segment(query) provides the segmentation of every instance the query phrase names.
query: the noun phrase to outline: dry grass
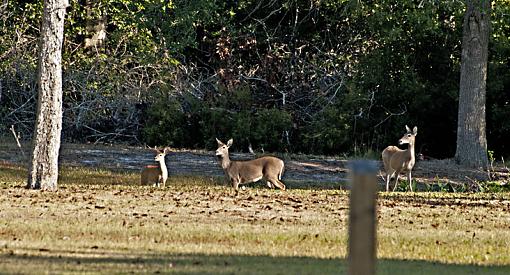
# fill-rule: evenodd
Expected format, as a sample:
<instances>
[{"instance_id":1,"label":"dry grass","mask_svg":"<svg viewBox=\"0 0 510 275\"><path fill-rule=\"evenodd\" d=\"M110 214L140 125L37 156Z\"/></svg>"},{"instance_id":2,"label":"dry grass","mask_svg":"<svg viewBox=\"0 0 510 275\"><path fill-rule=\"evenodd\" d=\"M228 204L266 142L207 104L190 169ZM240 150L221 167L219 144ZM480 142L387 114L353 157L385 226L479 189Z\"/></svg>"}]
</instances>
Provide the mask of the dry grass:
<instances>
[{"instance_id":1,"label":"dry grass","mask_svg":"<svg viewBox=\"0 0 510 275\"><path fill-rule=\"evenodd\" d=\"M345 261L347 237L348 193L337 190L292 189L284 192L269 190L262 187L249 188L235 197L231 188L222 184L222 179L198 177L170 177L165 190L138 185L138 174L79 168L64 168L61 173L59 192L32 191L23 188L26 172L22 167L0 163L0 271L10 273L59 273L80 272L103 273L152 272L198 274L210 273L231 274L339 274L346 269ZM379 205L378 246L378 274L480 274L507 274L510 270L510 204L508 194L447 194L443 193L381 194Z\"/></svg>"}]
</instances>

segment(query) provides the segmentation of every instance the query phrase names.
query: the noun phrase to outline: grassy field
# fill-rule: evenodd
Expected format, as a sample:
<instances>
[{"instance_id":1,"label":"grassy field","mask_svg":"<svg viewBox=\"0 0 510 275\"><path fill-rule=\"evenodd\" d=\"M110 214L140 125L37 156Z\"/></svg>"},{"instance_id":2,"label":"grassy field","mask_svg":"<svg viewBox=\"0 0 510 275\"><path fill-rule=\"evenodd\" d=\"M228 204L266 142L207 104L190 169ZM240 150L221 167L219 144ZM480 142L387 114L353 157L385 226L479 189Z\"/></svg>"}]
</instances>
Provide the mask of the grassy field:
<instances>
[{"instance_id":1,"label":"grassy field","mask_svg":"<svg viewBox=\"0 0 510 275\"><path fill-rule=\"evenodd\" d=\"M292 182L288 183L289 190L283 192L267 189L261 184L248 188L237 196L221 179L200 177L171 177L164 190L138 185L138 174L79 168L62 168L58 192L31 191L23 188L26 176L25 168L4 163L0 165L0 273L131 273L240 274L340 274L346 271L348 192L328 189L318 190L293 188ZM380 193L378 204L378 274L510 274L510 194L397 193Z\"/></svg>"}]
</instances>

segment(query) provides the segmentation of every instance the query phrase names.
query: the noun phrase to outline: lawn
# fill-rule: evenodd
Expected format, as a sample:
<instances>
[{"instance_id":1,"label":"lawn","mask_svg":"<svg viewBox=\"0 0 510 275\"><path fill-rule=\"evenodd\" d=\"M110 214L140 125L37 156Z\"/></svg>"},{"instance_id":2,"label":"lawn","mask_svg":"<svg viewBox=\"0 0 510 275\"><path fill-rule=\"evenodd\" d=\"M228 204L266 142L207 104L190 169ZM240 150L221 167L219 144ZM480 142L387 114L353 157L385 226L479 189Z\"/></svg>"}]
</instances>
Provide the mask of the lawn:
<instances>
[{"instance_id":1,"label":"lawn","mask_svg":"<svg viewBox=\"0 0 510 275\"><path fill-rule=\"evenodd\" d=\"M217 178L199 177L170 177L165 189L137 185L139 179L136 173L122 173L106 170L64 167L61 172L59 192L34 191L23 188L27 171L20 166L3 163L0 167L0 273L125 273L250 274L339 274L346 270L348 210L348 192L328 189L293 188L292 182L287 182L289 189L284 192L266 189L262 184L251 186L235 196L233 190ZM510 274L510 193L455 194L451 193L397 193L380 193L378 204L378 274Z\"/></svg>"}]
</instances>

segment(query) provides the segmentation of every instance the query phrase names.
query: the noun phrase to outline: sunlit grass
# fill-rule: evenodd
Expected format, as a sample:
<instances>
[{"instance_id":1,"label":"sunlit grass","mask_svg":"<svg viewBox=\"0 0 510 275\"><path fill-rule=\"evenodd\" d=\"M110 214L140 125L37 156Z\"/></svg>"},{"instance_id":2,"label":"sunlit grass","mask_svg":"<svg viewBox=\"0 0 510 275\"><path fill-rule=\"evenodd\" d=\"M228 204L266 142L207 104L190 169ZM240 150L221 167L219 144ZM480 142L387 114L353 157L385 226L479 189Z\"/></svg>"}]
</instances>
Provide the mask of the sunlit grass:
<instances>
[{"instance_id":1,"label":"sunlit grass","mask_svg":"<svg viewBox=\"0 0 510 275\"><path fill-rule=\"evenodd\" d=\"M6 273L77 272L108 273L113 272L152 272L244 274L337 274L346 271L348 208L348 192L331 189L290 189L286 191L270 190L260 184L251 186L236 196L222 178L206 177L170 177L164 189L140 185L138 172L123 172L100 169L62 167L58 192L44 192L25 189L26 168L0 163L0 269ZM505 274L510 271L510 206L508 193L495 194L415 193L380 193L378 213L378 274Z\"/></svg>"}]
</instances>

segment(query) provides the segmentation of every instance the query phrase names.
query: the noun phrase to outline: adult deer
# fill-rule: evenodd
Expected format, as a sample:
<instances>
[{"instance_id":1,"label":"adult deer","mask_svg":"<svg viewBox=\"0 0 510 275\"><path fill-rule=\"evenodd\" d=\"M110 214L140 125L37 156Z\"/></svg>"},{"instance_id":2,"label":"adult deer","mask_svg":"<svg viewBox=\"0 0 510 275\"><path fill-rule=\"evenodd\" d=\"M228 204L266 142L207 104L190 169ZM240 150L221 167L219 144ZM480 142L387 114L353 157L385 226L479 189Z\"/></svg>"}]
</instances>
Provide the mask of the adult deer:
<instances>
[{"instance_id":1,"label":"adult deer","mask_svg":"<svg viewBox=\"0 0 510 275\"><path fill-rule=\"evenodd\" d=\"M141 174L141 184L146 185L150 183L154 183L154 186L160 187L161 184L164 188L168 177L168 172L165 161L165 155L171 150L168 148L164 148L164 150L159 150L154 148L157 154L154 159L159 165L148 165L143 168Z\"/></svg>"},{"instance_id":2,"label":"adult deer","mask_svg":"<svg viewBox=\"0 0 510 275\"><path fill-rule=\"evenodd\" d=\"M415 164L415 138L417 134L417 127L415 126L412 131L406 124L406 132L402 138L398 141L399 145L408 144L408 149L402 150L395 146L389 146L383 150L382 155L382 159L384 164L384 168L386 172L386 191L389 191L389 184L392 177L395 176L395 184L393 190L394 192L398 184L399 175L403 170L408 172L407 176L411 193L412 191L412 181L411 172Z\"/></svg>"},{"instance_id":3,"label":"adult deer","mask_svg":"<svg viewBox=\"0 0 510 275\"><path fill-rule=\"evenodd\" d=\"M281 182L281 177L284 170L284 162L280 159L270 156L265 156L251 160L241 161L234 161L230 160L228 150L233 143L233 139L231 139L225 144L216 138L218 145L216 152L216 154L225 173L237 193L239 188L239 185L258 181L264 178L269 188L279 187L282 191L286 189L285 185Z\"/></svg>"}]
</instances>

